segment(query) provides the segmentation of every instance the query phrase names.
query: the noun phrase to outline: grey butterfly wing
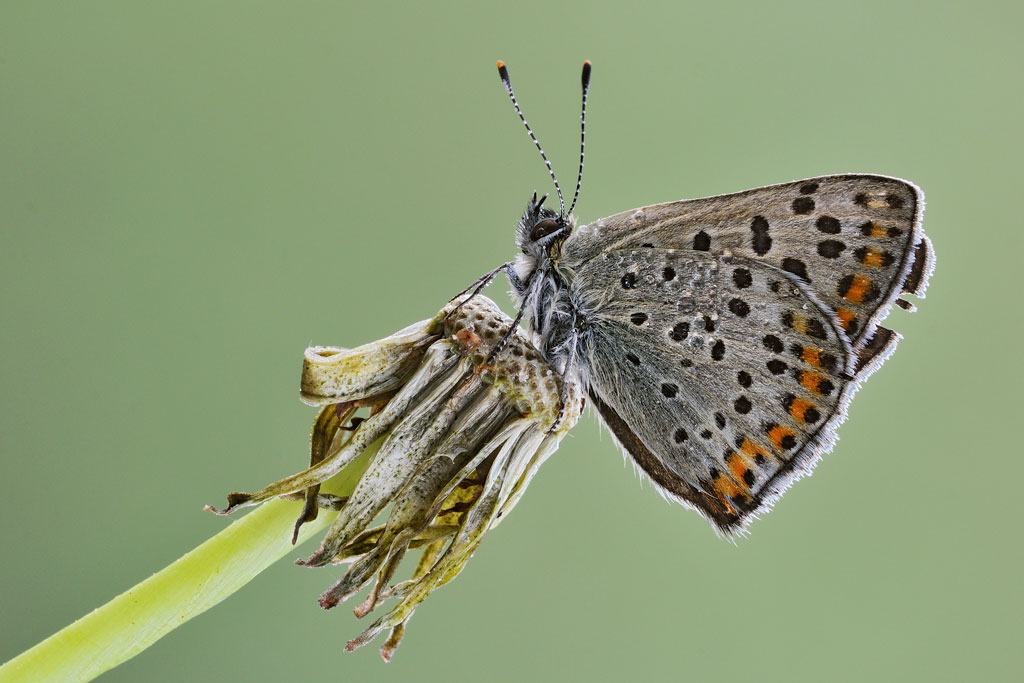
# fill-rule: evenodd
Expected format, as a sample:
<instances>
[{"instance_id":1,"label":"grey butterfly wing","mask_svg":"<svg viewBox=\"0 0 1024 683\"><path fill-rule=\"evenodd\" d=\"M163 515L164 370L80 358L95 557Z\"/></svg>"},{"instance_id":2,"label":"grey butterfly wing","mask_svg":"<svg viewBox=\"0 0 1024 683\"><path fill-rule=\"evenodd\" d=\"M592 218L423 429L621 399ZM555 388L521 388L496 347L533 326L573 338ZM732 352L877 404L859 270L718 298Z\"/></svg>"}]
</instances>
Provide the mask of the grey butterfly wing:
<instances>
[{"instance_id":1,"label":"grey butterfly wing","mask_svg":"<svg viewBox=\"0 0 1024 683\"><path fill-rule=\"evenodd\" d=\"M641 247L688 249L716 254L729 253L767 263L796 276L831 311L855 347L884 343L890 351L896 338L888 329L875 336L875 326L901 294L923 295L935 259L930 243L920 227L924 203L922 192L910 182L885 176L852 174L820 177L715 197L666 203L616 214L577 229L565 243L562 256L569 265L586 263L606 251ZM913 308L907 301L898 302L906 308Z\"/></svg>"},{"instance_id":2,"label":"grey butterfly wing","mask_svg":"<svg viewBox=\"0 0 1024 683\"><path fill-rule=\"evenodd\" d=\"M834 442L834 428L843 416L863 364L828 307L796 277L769 264L742 257L691 250L642 248L605 252L575 269L570 292L587 322L580 344L590 399L619 443L667 496L697 509L722 532L736 532L767 507Z\"/></svg>"}]
</instances>

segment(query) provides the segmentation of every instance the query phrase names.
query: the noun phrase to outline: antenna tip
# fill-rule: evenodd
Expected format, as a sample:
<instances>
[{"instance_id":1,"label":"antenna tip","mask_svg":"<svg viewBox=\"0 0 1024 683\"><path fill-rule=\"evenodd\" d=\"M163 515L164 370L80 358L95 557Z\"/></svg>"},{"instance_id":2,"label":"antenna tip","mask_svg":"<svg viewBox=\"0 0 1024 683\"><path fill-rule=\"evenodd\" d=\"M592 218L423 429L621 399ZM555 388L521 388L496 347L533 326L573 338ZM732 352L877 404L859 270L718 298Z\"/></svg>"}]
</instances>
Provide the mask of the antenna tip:
<instances>
[{"instance_id":1,"label":"antenna tip","mask_svg":"<svg viewBox=\"0 0 1024 683\"><path fill-rule=\"evenodd\" d=\"M588 87L590 79L591 69L591 64L590 60L585 60L582 71L582 85L585 90Z\"/></svg>"},{"instance_id":2,"label":"antenna tip","mask_svg":"<svg viewBox=\"0 0 1024 683\"><path fill-rule=\"evenodd\" d=\"M505 65L503 61L499 60L497 62L497 68L500 70L505 69Z\"/></svg>"},{"instance_id":3,"label":"antenna tip","mask_svg":"<svg viewBox=\"0 0 1024 683\"><path fill-rule=\"evenodd\" d=\"M509 83L510 80L508 71L503 61L497 61L497 66L501 80L506 83Z\"/></svg>"}]
</instances>

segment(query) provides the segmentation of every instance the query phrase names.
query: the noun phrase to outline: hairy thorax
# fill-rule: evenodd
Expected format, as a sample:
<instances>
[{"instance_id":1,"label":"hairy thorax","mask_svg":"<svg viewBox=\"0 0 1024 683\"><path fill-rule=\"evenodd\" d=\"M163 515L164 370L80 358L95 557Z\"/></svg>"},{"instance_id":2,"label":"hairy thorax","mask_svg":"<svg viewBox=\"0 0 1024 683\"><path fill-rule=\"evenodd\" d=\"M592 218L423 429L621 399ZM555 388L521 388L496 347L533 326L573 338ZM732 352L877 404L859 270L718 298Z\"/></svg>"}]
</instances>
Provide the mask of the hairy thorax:
<instances>
[{"instance_id":1,"label":"hairy thorax","mask_svg":"<svg viewBox=\"0 0 1024 683\"><path fill-rule=\"evenodd\" d=\"M550 249L538 256L531 254L520 254L516 259L513 267L520 284L513 287L511 294L518 307L526 307L526 327L533 336L533 341L542 352L546 360L561 371L565 372L572 345L578 344L580 331L585 328L585 317L571 295L573 273L560 262L561 245L553 245Z\"/></svg>"}]
</instances>

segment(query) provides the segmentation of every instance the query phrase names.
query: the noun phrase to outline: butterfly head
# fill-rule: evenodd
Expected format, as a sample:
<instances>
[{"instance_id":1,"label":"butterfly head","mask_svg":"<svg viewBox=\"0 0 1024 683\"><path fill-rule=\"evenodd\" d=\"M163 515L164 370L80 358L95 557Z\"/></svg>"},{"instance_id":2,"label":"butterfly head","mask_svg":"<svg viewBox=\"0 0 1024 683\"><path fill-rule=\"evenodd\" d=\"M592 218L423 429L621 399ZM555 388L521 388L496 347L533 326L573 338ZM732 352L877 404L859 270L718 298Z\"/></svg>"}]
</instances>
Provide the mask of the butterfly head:
<instances>
[{"instance_id":1,"label":"butterfly head","mask_svg":"<svg viewBox=\"0 0 1024 683\"><path fill-rule=\"evenodd\" d=\"M550 250L567 237L571 232L574 226L574 222L571 216L564 215L554 210L542 207L548 195L538 198L535 192L528 204L525 212L519 222L517 234L517 245L523 253L538 259L550 254Z\"/></svg>"}]
</instances>

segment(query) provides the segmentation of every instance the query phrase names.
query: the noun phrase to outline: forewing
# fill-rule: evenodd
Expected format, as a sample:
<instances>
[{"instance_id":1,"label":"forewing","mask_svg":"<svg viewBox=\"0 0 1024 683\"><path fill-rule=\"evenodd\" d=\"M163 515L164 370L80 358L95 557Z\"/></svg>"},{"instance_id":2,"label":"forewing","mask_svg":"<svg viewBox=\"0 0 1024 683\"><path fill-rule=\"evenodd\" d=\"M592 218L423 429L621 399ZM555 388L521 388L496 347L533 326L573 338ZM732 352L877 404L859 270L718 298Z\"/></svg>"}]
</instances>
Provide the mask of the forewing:
<instances>
[{"instance_id":1,"label":"forewing","mask_svg":"<svg viewBox=\"0 0 1024 683\"><path fill-rule=\"evenodd\" d=\"M920 228L924 197L915 185L899 179L872 175L836 175L759 188L734 194L648 206L602 219L577 229L563 247L563 259L569 264L583 264L607 251L635 248L685 249L750 258L791 273L823 302L856 348L869 343L876 323L903 292L923 296L933 261L932 247Z\"/></svg>"},{"instance_id":2,"label":"forewing","mask_svg":"<svg viewBox=\"0 0 1024 683\"><path fill-rule=\"evenodd\" d=\"M775 267L751 259L697 251L639 248L604 253L577 270L571 292L587 321L581 347L590 397L608 427L637 463L666 494L699 510L722 531L735 532L782 493L792 480L809 470L817 456L834 442L833 430L848 404L858 358L836 322L821 303L797 278Z\"/></svg>"}]
</instances>

